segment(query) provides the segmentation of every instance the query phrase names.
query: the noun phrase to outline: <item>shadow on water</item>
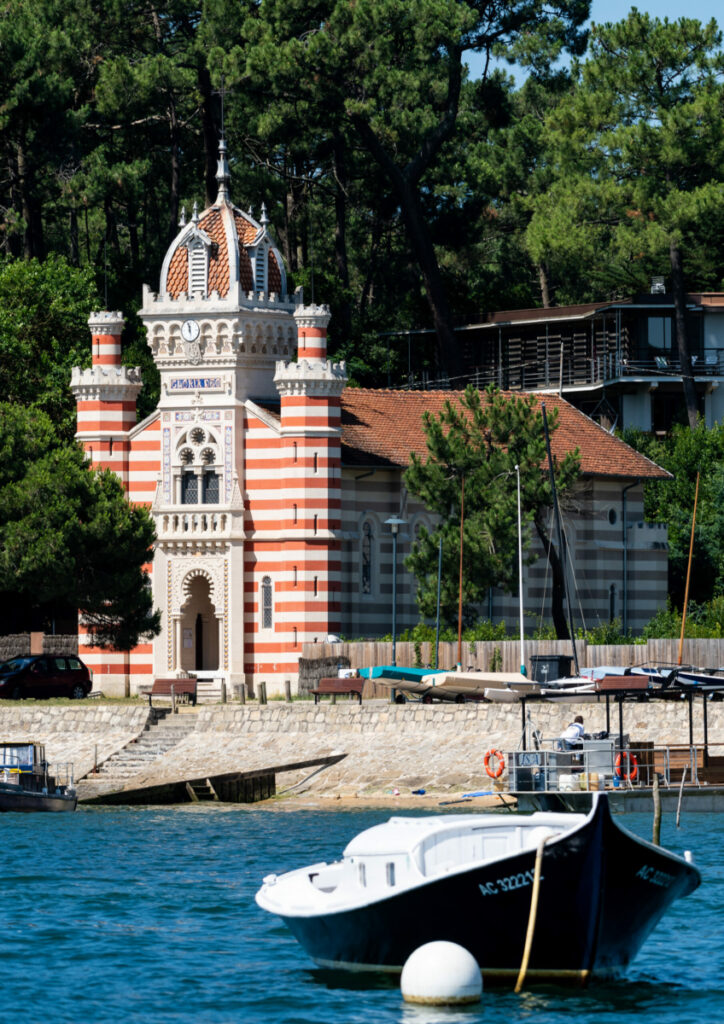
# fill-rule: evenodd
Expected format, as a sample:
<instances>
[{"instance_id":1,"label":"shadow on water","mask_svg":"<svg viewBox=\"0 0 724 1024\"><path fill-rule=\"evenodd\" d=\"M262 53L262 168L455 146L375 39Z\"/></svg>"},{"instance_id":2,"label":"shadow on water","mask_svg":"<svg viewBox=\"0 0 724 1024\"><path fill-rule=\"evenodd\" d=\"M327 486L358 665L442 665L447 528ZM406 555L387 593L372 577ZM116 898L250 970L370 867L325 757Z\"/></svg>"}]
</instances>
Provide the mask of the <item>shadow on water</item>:
<instances>
[{"instance_id":1,"label":"shadow on water","mask_svg":"<svg viewBox=\"0 0 724 1024\"><path fill-rule=\"evenodd\" d=\"M345 971L340 969L326 968L313 968L304 971L304 975L313 982L329 990L363 991L372 990L386 990L399 988L399 974L381 971Z\"/></svg>"}]
</instances>

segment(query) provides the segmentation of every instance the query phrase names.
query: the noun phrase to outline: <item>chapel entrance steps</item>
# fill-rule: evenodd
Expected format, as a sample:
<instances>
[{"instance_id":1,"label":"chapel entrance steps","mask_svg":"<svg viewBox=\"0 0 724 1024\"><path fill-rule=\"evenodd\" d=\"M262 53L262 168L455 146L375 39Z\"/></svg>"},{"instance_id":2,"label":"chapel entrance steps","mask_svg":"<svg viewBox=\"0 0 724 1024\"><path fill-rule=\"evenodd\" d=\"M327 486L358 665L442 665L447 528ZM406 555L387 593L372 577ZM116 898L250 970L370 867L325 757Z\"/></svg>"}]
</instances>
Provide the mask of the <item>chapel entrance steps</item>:
<instances>
[{"instance_id":1,"label":"chapel entrance steps","mask_svg":"<svg viewBox=\"0 0 724 1024\"><path fill-rule=\"evenodd\" d=\"M197 704L217 704L222 702L223 698L222 690L224 683L221 678L197 674L196 699Z\"/></svg>"},{"instance_id":2,"label":"chapel entrance steps","mask_svg":"<svg viewBox=\"0 0 724 1024\"><path fill-rule=\"evenodd\" d=\"M154 717L150 718L143 732L100 766L97 771L86 776L82 783L123 784L149 767L194 730L196 726L196 717L192 715L173 715L170 709L154 709Z\"/></svg>"}]
</instances>

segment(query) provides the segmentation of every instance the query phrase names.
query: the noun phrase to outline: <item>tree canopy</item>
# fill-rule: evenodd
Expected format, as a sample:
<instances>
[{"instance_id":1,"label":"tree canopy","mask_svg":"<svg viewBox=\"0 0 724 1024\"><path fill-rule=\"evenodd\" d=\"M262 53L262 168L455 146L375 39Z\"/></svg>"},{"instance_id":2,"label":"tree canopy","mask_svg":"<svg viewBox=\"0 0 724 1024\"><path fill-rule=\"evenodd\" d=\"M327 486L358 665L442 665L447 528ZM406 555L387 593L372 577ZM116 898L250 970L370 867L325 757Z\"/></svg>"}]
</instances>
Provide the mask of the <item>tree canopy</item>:
<instances>
[{"instance_id":1,"label":"tree canopy","mask_svg":"<svg viewBox=\"0 0 724 1024\"><path fill-rule=\"evenodd\" d=\"M0 45L7 69L0 88L0 251L18 261L58 255L86 273L106 306L126 312L123 349L138 364L145 350L136 312L143 282L154 287L168 241L177 229L180 208L211 201L223 106L235 201L258 212L263 201L295 287L303 284L310 299L331 303L330 352L347 360L354 382L374 385L457 375L461 355L451 329L496 309L625 297L666 271L673 288L718 290L724 278L721 128L721 59L718 29L684 18L672 23L635 12L618 25L593 26L585 55L588 3L581 0L415 0L410 1L282 0L158 0L152 5L105 0L19 0L0 15ZM429 329L413 347L408 367L406 331ZM513 61L525 78L519 85L503 71ZM570 70L555 59L567 53L577 58ZM151 391L141 397L141 413L153 407Z\"/></svg>"},{"instance_id":2,"label":"tree canopy","mask_svg":"<svg viewBox=\"0 0 724 1024\"><path fill-rule=\"evenodd\" d=\"M145 566L153 559L154 528L146 507L129 505L115 473L92 471L79 446L60 440L47 414L8 403L0 403L0 611L6 629L25 628L32 621L46 627L57 615L79 610L96 644L126 650L160 632L160 613L153 610L150 582Z\"/></svg>"},{"instance_id":3,"label":"tree canopy","mask_svg":"<svg viewBox=\"0 0 724 1024\"><path fill-rule=\"evenodd\" d=\"M624 260L642 264L644 252L655 256L660 267L667 262L674 300L677 347L690 426L695 427L698 413L686 323L686 276L683 256L708 234L708 223L720 220L724 197L724 131L721 111L724 107L724 55L721 51L722 36L713 20L707 26L685 16L671 23L633 9L623 22L593 26L587 59L574 68L574 86L548 116L549 152L557 169L550 187L540 198L528 235L529 251L539 263L558 258L567 268L572 254L591 254L594 244L617 255L614 264L619 274Z\"/></svg>"}]
</instances>

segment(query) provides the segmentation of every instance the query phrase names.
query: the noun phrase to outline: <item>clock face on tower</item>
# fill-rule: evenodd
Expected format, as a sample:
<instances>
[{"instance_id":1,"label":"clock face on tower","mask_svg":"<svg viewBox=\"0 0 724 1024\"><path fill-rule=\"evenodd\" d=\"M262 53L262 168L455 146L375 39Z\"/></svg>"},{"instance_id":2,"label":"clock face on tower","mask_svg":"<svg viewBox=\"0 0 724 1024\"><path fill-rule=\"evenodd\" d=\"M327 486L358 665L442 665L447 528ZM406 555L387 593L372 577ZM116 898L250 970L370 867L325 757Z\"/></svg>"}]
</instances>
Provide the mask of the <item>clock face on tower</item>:
<instances>
[{"instance_id":1,"label":"clock face on tower","mask_svg":"<svg viewBox=\"0 0 724 1024\"><path fill-rule=\"evenodd\" d=\"M194 342L199 335L200 331L198 323L193 320L186 320L182 325L181 330L182 338L188 342Z\"/></svg>"}]
</instances>

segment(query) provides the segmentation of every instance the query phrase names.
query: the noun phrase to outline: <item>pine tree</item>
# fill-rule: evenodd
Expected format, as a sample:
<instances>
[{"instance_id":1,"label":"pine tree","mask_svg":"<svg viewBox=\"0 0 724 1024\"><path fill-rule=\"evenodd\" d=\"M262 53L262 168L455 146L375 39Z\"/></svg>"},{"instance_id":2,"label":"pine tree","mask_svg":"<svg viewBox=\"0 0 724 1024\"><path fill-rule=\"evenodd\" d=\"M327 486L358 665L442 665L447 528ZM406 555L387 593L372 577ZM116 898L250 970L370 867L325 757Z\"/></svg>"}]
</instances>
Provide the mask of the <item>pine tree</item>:
<instances>
[{"instance_id":1,"label":"pine tree","mask_svg":"<svg viewBox=\"0 0 724 1024\"><path fill-rule=\"evenodd\" d=\"M422 529L406 564L417 578L417 597L421 614L430 618L436 611L438 543L442 536L443 564L441 595L441 616L448 625L457 621L461 500L464 496L463 543L464 554L463 597L466 618L471 619L486 597L489 588L495 586L511 592L517 589L517 491L515 465L519 466L521 482L521 507L526 551L530 549L530 526L534 527L549 557L557 585L552 613L558 635L568 636L563 603L562 575L558 555L547 534L546 512L553 502L547 472L543 422L538 400L533 395L507 396L492 386L482 393L470 385L458 401L447 401L440 415L424 414L424 426L429 455L424 462L413 454L405 479L408 489L439 517L439 524L432 532ZM555 466L556 488L562 493L569 489L581 471L578 451L569 453ZM557 414L554 409L548 418L551 432L557 428Z\"/></svg>"}]
</instances>

